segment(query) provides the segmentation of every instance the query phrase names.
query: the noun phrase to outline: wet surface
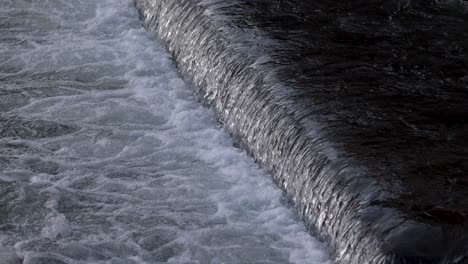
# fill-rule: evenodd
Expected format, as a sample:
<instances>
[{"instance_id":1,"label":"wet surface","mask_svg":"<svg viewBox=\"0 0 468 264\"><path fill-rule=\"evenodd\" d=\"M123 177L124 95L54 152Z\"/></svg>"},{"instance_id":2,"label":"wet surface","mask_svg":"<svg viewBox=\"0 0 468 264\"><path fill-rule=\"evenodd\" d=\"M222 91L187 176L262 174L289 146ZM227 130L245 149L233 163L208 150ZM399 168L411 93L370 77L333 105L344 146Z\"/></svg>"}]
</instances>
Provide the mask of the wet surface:
<instances>
[{"instance_id":1,"label":"wet surface","mask_svg":"<svg viewBox=\"0 0 468 264\"><path fill-rule=\"evenodd\" d=\"M158 41L142 28L131 0L40 0L0 0L0 264L57 264L224 263L330 263L328 253L323 244L308 234L306 228L267 173L260 169L246 153L236 148L211 111L198 102L190 86L182 79L169 55Z\"/></svg>"},{"instance_id":2,"label":"wet surface","mask_svg":"<svg viewBox=\"0 0 468 264\"><path fill-rule=\"evenodd\" d=\"M329 241L336 252L337 260L347 263L363 263L370 260L380 263L420 262L427 263L464 263L468 253L468 88L468 4L464 1L298 1L291 0L219 1L213 0L180 2L140 0L136 4L146 26L161 36L187 76L202 87L201 93L213 105L232 133L253 156L273 172L275 179L288 193L316 232Z\"/></svg>"},{"instance_id":3,"label":"wet surface","mask_svg":"<svg viewBox=\"0 0 468 264\"><path fill-rule=\"evenodd\" d=\"M468 74L468 10L465 2L443 4L431 1L362 1L342 3L332 3L328 1L243 1L223 11L233 17L234 26L253 29L275 40L275 47L265 47L272 58L270 62L273 67L279 67L279 78L295 90L290 99L304 107L301 117L319 121L327 126L334 141L339 142L348 155L366 164L379 179L389 185L402 181L399 186L404 188L404 203L408 203L407 207L442 207L449 211L460 211L468 215L468 160ZM236 16L231 8L243 14Z\"/></svg>"}]
</instances>

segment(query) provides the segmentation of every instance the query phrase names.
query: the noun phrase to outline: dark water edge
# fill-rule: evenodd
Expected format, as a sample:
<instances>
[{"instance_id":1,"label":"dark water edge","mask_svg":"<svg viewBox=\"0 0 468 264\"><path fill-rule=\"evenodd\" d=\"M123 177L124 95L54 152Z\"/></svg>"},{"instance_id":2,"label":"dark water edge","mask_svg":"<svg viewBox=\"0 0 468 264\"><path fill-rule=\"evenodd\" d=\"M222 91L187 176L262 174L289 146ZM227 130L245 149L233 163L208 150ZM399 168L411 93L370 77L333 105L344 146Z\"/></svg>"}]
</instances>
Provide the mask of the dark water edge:
<instances>
[{"instance_id":1,"label":"dark water edge","mask_svg":"<svg viewBox=\"0 0 468 264\"><path fill-rule=\"evenodd\" d=\"M466 263L468 256L468 142L466 138L468 130L468 17L465 1L381 1L332 2L328 1L197 1L135 0L144 25L162 39L176 60L183 74L197 84L206 101L213 106L228 130L261 164L272 172L276 181L294 202L313 232L328 242L338 263Z\"/></svg>"}]
</instances>

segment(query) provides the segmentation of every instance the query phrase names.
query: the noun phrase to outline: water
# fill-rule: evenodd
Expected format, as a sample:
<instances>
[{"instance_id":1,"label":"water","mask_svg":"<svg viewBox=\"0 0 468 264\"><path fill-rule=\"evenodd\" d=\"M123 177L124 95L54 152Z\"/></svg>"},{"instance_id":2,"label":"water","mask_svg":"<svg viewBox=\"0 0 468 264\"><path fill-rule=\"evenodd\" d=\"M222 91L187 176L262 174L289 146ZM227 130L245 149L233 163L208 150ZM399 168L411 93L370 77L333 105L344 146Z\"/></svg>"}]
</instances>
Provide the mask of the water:
<instances>
[{"instance_id":1,"label":"water","mask_svg":"<svg viewBox=\"0 0 468 264\"><path fill-rule=\"evenodd\" d=\"M465 263L468 250L466 169L467 131L467 103L468 27L466 1L411 1L249 0L134 0L146 28L158 34L175 58L182 74L198 84L197 89L213 107L227 129L258 162L271 171L275 181L285 190L308 225L322 238L327 241L336 262L345 264L378 263Z\"/></svg>"},{"instance_id":2,"label":"water","mask_svg":"<svg viewBox=\"0 0 468 264\"><path fill-rule=\"evenodd\" d=\"M329 263L328 255L322 244L309 235L268 175L258 168L246 154L235 147L210 110L198 103L189 86L180 78L170 57L156 40L140 26L137 14L130 0L41 0L0 0L0 172L0 263L48 264L63 263Z\"/></svg>"}]
</instances>

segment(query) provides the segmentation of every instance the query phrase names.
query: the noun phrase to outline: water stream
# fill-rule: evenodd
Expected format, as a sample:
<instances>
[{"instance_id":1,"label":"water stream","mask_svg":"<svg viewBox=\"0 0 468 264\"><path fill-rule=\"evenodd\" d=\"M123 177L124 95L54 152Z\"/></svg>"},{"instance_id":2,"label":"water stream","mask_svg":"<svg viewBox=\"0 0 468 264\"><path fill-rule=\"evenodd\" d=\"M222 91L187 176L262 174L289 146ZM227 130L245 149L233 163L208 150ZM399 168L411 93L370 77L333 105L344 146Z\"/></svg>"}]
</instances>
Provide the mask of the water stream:
<instances>
[{"instance_id":1,"label":"water stream","mask_svg":"<svg viewBox=\"0 0 468 264\"><path fill-rule=\"evenodd\" d=\"M131 0L14 0L0 0L0 148L0 263L48 264L69 263L329 263L328 254L323 245L311 236L268 175L260 169L246 153L237 148L209 109L201 105L193 95L193 89L180 77L170 56L158 41L142 28Z\"/></svg>"}]
</instances>

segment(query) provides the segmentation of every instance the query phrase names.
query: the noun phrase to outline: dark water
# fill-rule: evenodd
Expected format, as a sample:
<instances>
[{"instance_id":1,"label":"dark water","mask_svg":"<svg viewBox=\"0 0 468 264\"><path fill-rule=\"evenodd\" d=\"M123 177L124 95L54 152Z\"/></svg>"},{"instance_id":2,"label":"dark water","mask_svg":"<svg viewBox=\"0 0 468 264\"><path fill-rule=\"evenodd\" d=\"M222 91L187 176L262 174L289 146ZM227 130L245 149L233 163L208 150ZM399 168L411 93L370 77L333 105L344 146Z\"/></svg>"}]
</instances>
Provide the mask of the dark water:
<instances>
[{"instance_id":1,"label":"dark water","mask_svg":"<svg viewBox=\"0 0 468 264\"><path fill-rule=\"evenodd\" d=\"M210 110L198 103L190 87L180 77L168 53L141 25L131 0L13 0L0 0L0 264L66 264L100 263L104 264L160 263L329 263L328 255L322 244L310 236L269 175L257 167L252 159L235 147Z\"/></svg>"},{"instance_id":2,"label":"dark water","mask_svg":"<svg viewBox=\"0 0 468 264\"><path fill-rule=\"evenodd\" d=\"M288 193L314 232L329 242L339 263L465 263L468 253L468 118L468 4L464 1L341 1L252 0L248 1L190 0L173 1L136 0L137 7L146 26L162 38L184 74L198 84L199 92L212 105L231 133L258 161L272 172L276 182Z\"/></svg>"}]
</instances>

